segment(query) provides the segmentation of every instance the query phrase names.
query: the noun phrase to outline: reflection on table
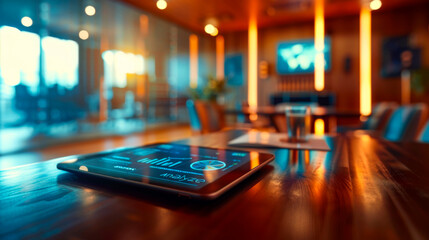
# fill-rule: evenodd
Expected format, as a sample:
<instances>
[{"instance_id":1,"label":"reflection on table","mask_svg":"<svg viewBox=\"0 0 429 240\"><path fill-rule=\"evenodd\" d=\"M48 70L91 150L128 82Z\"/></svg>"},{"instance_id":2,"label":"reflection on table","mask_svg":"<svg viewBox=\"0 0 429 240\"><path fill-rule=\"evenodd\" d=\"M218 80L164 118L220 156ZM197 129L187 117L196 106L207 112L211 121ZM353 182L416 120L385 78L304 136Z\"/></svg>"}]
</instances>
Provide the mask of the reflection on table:
<instances>
[{"instance_id":1,"label":"reflection on table","mask_svg":"<svg viewBox=\"0 0 429 240\"><path fill-rule=\"evenodd\" d=\"M203 202L154 191L100 181L89 181L57 170L55 160L4 170L0 176L1 206L8 205L0 213L1 219L7 219L0 231L0 237L19 238L44 238L48 237L63 238L67 237L84 238L168 238L191 239L204 237L224 239L238 238L275 239L297 238L301 239L316 238L373 238L423 239L429 237L429 231L426 224L429 220L429 189L426 183L429 182L429 162L425 161L429 151L426 145L415 143L392 143L358 132L332 137L325 136L332 151L319 151L276 149L258 149L275 154L275 161L215 201ZM197 136L176 142L184 144L225 148L228 141L242 135L246 132L235 130Z\"/></svg>"},{"instance_id":2,"label":"reflection on table","mask_svg":"<svg viewBox=\"0 0 429 240\"><path fill-rule=\"evenodd\" d=\"M225 113L231 115L243 115L250 119L260 117L265 117L269 119L271 125L279 132L286 132L285 105L280 105L278 106L260 106L252 108L253 107L243 107L239 109L229 109L225 110ZM334 107L315 106L311 106L312 126L314 126L314 122L318 119L322 119L325 123L325 129L329 132L335 132L337 124L337 119L359 119L360 113L354 111L346 110L340 110Z\"/></svg>"}]
</instances>

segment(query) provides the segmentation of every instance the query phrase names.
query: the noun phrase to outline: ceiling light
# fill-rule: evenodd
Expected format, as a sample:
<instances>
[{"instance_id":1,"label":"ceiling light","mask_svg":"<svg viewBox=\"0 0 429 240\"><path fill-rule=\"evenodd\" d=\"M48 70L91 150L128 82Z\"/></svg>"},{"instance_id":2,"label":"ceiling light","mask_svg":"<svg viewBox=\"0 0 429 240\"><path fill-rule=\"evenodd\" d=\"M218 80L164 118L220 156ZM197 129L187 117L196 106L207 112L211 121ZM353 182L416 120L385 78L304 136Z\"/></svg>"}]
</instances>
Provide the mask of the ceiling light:
<instances>
[{"instance_id":1,"label":"ceiling light","mask_svg":"<svg viewBox=\"0 0 429 240\"><path fill-rule=\"evenodd\" d=\"M87 40L89 38L89 34L88 31L84 30L81 30L79 33L79 37L83 40Z\"/></svg>"},{"instance_id":2,"label":"ceiling light","mask_svg":"<svg viewBox=\"0 0 429 240\"><path fill-rule=\"evenodd\" d=\"M382 4L383 3L379 0L372 0L370 3L370 9L373 10L377 10L381 8Z\"/></svg>"},{"instance_id":3,"label":"ceiling light","mask_svg":"<svg viewBox=\"0 0 429 240\"><path fill-rule=\"evenodd\" d=\"M21 21L22 25L26 27L28 27L32 26L33 22L33 20L29 17L26 16L22 18Z\"/></svg>"},{"instance_id":4,"label":"ceiling light","mask_svg":"<svg viewBox=\"0 0 429 240\"><path fill-rule=\"evenodd\" d=\"M167 5L167 2L164 0L158 0L156 4L159 9L162 10L166 9Z\"/></svg>"},{"instance_id":5,"label":"ceiling light","mask_svg":"<svg viewBox=\"0 0 429 240\"><path fill-rule=\"evenodd\" d=\"M212 36L214 36L218 35L218 30L215 26L211 24L207 24L204 29L206 33Z\"/></svg>"},{"instance_id":6,"label":"ceiling light","mask_svg":"<svg viewBox=\"0 0 429 240\"><path fill-rule=\"evenodd\" d=\"M95 15L96 11L95 7L90 5L89 5L85 8L85 12L88 16L92 16Z\"/></svg>"},{"instance_id":7,"label":"ceiling light","mask_svg":"<svg viewBox=\"0 0 429 240\"><path fill-rule=\"evenodd\" d=\"M211 35L215 30L215 27L211 24L207 24L204 29L206 33Z\"/></svg>"},{"instance_id":8,"label":"ceiling light","mask_svg":"<svg viewBox=\"0 0 429 240\"><path fill-rule=\"evenodd\" d=\"M217 36L218 34L218 30L215 26L214 29L212 33L209 35L213 36Z\"/></svg>"}]
</instances>

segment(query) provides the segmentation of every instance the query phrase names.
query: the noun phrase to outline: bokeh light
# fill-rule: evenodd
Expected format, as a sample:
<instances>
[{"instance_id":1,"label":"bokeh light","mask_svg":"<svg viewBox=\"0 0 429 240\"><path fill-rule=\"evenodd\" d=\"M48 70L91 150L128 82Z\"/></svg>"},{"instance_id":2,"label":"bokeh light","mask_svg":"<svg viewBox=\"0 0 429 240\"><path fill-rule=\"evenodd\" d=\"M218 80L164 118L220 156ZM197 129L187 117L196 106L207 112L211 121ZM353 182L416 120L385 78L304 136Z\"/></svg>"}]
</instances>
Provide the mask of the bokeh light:
<instances>
[{"instance_id":1,"label":"bokeh light","mask_svg":"<svg viewBox=\"0 0 429 240\"><path fill-rule=\"evenodd\" d=\"M26 27L29 27L33 25L33 21L30 17L26 16L22 18L21 21L22 25Z\"/></svg>"},{"instance_id":2,"label":"bokeh light","mask_svg":"<svg viewBox=\"0 0 429 240\"><path fill-rule=\"evenodd\" d=\"M85 8L85 12L88 16L92 16L95 15L96 11L95 7L90 5L89 5Z\"/></svg>"},{"instance_id":3,"label":"bokeh light","mask_svg":"<svg viewBox=\"0 0 429 240\"><path fill-rule=\"evenodd\" d=\"M213 31L210 35L213 36L217 36L218 34L219 33L217 28L215 27Z\"/></svg>"},{"instance_id":4,"label":"bokeh light","mask_svg":"<svg viewBox=\"0 0 429 240\"><path fill-rule=\"evenodd\" d=\"M89 34L88 31L84 30L81 30L79 33L79 37L83 40L87 40L89 38Z\"/></svg>"},{"instance_id":5,"label":"bokeh light","mask_svg":"<svg viewBox=\"0 0 429 240\"><path fill-rule=\"evenodd\" d=\"M164 0L158 0L156 4L159 9L162 10L166 9L167 5L167 2Z\"/></svg>"},{"instance_id":6,"label":"bokeh light","mask_svg":"<svg viewBox=\"0 0 429 240\"><path fill-rule=\"evenodd\" d=\"M204 29L206 33L211 34L213 33L211 32L213 32L215 27L211 24L207 24Z\"/></svg>"},{"instance_id":7,"label":"bokeh light","mask_svg":"<svg viewBox=\"0 0 429 240\"><path fill-rule=\"evenodd\" d=\"M207 24L204 29L206 33L211 35L212 36L217 36L218 34L218 30L215 26L211 24Z\"/></svg>"},{"instance_id":8,"label":"bokeh light","mask_svg":"<svg viewBox=\"0 0 429 240\"><path fill-rule=\"evenodd\" d=\"M370 9L373 10L377 10L381 8L382 4L383 3L379 0L374 0L370 2Z\"/></svg>"}]
</instances>

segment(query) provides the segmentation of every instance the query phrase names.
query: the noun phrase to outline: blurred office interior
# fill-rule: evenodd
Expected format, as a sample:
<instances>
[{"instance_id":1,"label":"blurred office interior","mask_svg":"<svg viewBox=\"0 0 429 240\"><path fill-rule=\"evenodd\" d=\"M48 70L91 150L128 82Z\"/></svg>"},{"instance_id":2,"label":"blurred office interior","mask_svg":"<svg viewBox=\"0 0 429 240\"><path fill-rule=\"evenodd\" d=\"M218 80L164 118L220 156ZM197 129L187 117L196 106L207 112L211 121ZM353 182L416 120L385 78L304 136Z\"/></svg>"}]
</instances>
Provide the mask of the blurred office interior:
<instances>
[{"instance_id":1,"label":"blurred office interior","mask_svg":"<svg viewBox=\"0 0 429 240\"><path fill-rule=\"evenodd\" d=\"M190 123L186 102L190 98L206 98L207 85L221 82L222 94L214 99L227 108L233 108L243 103L253 106L266 106L280 103L291 93L329 96L329 104L339 109L364 113L361 104L366 104L367 109L380 102L394 102L398 104L429 103L429 2L422 0L377 0L369 1L347 0L324 0L322 39L323 82L317 86L315 74L314 48L317 23L315 16L316 1L303 0L239 1L195 1L173 0L166 1L105 0L0 0L0 155L31 148L55 144L59 142L110 135L143 132L150 128ZM370 71L369 91L361 86L363 50L362 38L368 28ZM367 95L370 103L362 103L362 91ZM157 6L160 1L168 4L164 10ZM380 7L374 6L373 2L380 3Z\"/></svg>"}]
</instances>

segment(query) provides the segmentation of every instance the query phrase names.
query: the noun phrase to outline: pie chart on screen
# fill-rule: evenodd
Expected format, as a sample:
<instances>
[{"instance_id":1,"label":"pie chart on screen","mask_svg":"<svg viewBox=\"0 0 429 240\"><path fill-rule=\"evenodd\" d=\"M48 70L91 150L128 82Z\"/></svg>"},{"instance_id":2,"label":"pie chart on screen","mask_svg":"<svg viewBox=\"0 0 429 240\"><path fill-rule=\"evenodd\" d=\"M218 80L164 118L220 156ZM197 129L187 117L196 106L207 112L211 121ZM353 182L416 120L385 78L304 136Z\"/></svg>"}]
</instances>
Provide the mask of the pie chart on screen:
<instances>
[{"instance_id":1,"label":"pie chart on screen","mask_svg":"<svg viewBox=\"0 0 429 240\"><path fill-rule=\"evenodd\" d=\"M202 161L198 161L191 164L190 167L195 170L200 170L207 171L218 170L223 168L227 165L224 162L216 160L200 160Z\"/></svg>"}]
</instances>

